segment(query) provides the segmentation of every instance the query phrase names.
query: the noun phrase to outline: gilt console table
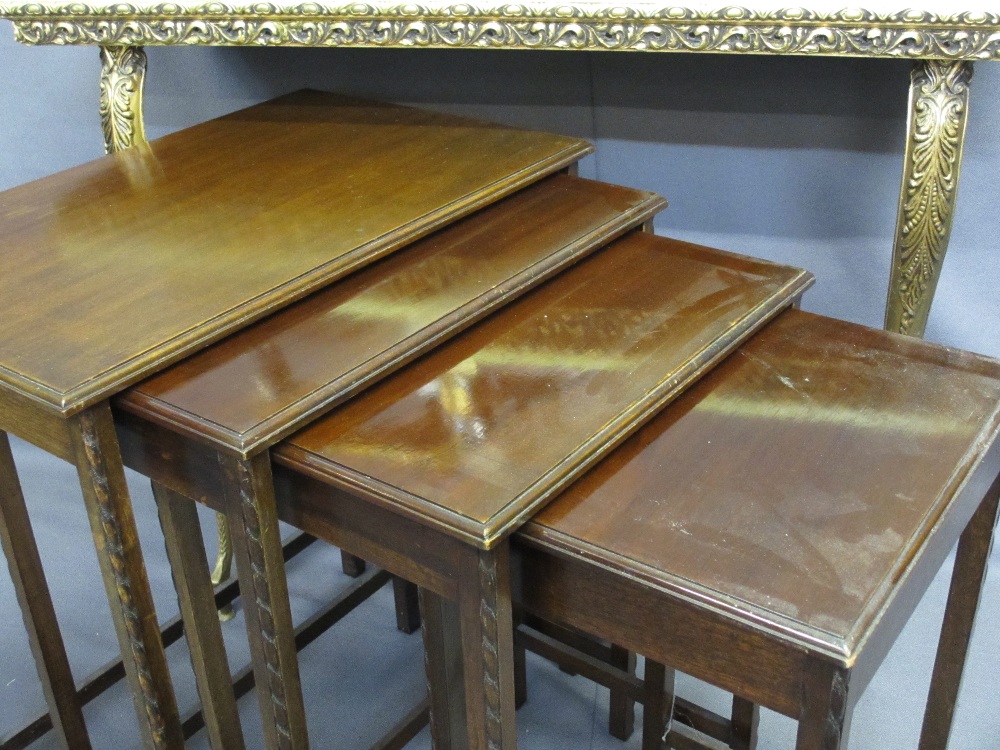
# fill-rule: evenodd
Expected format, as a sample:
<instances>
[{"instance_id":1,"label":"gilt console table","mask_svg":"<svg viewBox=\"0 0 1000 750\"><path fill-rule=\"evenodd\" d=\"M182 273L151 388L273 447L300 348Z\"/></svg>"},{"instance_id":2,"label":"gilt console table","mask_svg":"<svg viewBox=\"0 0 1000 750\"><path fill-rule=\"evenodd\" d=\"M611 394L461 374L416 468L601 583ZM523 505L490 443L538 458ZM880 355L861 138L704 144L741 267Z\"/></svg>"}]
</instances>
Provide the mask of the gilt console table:
<instances>
[{"instance_id":1,"label":"gilt console table","mask_svg":"<svg viewBox=\"0 0 1000 750\"><path fill-rule=\"evenodd\" d=\"M912 6L899 0L866 0L863 9L825 0L801 8L760 0L744 5L725 5L719 0L689 0L688 4L579 0L572 4L546 0L506 3L423 0L419 3L383 0L336 5L317 2L112 2L108 0L13 2L0 0L0 17L12 20L17 41L29 45L97 45L102 52L101 111L107 151L121 150L144 140L142 99L146 62L143 46L158 45L414 48L542 49L792 55L913 59L909 101L908 132L885 321L887 329L922 336L948 243L961 164L973 61L1000 59L1000 12L983 6L958 5L948 0L924 0Z\"/></svg>"}]
</instances>

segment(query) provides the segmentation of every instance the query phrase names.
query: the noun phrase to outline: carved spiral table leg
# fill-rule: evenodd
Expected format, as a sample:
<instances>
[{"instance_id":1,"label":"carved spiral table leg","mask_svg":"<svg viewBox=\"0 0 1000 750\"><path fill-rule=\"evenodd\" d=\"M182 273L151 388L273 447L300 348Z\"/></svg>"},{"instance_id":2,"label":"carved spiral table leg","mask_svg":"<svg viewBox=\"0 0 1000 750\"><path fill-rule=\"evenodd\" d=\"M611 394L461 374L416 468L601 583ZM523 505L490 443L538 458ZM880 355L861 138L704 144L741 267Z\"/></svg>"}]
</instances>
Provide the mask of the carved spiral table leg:
<instances>
[{"instance_id":1,"label":"carved spiral table leg","mask_svg":"<svg viewBox=\"0 0 1000 750\"><path fill-rule=\"evenodd\" d=\"M183 737L178 712L149 584L144 565L110 407L106 402L83 411L71 419L70 428L76 452L75 460L102 573L127 676L138 716L144 746L158 750L172 750L183 746Z\"/></svg>"},{"instance_id":2,"label":"carved spiral table leg","mask_svg":"<svg viewBox=\"0 0 1000 750\"><path fill-rule=\"evenodd\" d=\"M469 747L484 750L509 750L516 747L514 712L514 693L513 621L510 600L509 542L503 541L490 551L470 550L467 559L463 560L458 603L463 661L466 721Z\"/></svg>"},{"instance_id":3,"label":"carved spiral table leg","mask_svg":"<svg viewBox=\"0 0 1000 750\"><path fill-rule=\"evenodd\" d=\"M265 452L247 460L221 455L219 459L224 472L226 501L235 555L264 731L264 746L270 750L305 750L309 747L295 641L272 478L269 452Z\"/></svg>"},{"instance_id":4,"label":"carved spiral table leg","mask_svg":"<svg viewBox=\"0 0 1000 750\"><path fill-rule=\"evenodd\" d=\"M885 329L916 336L923 335L950 236L967 120L969 87L973 71L972 63L928 60L916 63L911 75L908 132L891 276L885 320Z\"/></svg>"},{"instance_id":5,"label":"carved spiral table leg","mask_svg":"<svg viewBox=\"0 0 1000 750\"><path fill-rule=\"evenodd\" d=\"M124 150L145 141L143 113L143 92L147 61L144 50L140 47L101 47L102 72L100 83L100 110L106 150L109 154Z\"/></svg>"}]
</instances>

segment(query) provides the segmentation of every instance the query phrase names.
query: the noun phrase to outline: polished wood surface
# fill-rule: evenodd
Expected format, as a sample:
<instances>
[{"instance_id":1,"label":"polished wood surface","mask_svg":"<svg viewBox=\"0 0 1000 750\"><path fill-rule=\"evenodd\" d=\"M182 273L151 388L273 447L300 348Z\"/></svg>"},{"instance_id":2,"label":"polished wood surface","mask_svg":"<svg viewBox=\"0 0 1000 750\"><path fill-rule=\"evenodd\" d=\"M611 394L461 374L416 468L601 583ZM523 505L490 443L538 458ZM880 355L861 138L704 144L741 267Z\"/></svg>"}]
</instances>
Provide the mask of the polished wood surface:
<instances>
[{"instance_id":1,"label":"polished wood surface","mask_svg":"<svg viewBox=\"0 0 1000 750\"><path fill-rule=\"evenodd\" d=\"M585 142L406 108L345 99L315 92L301 92L212 121L0 194L0 249L5 259L0 282L0 382L30 395L47 408L68 414L94 403L205 344L430 231L570 163L590 150Z\"/></svg>"},{"instance_id":2,"label":"polished wood surface","mask_svg":"<svg viewBox=\"0 0 1000 750\"><path fill-rule=\"evenodd\" d=\"M742 347L525 526L521 533L524 540L624 571L651 586L726 612L726 616L851 663L897 592L895 586L907 573L1000 430L1000 362L796 311L788 311Z\"/></svg>"},{"instance_id":3,"label":"polished wood surface","mask_svg":"<svg viewBox=\"0 0 1000 750\"><path fill-rule=\"evenodd\" d=\"M712 737L731 747L752 747L757 704L799 720L795 750L841 750L847 747L852 714L861 694L957 540L961 538L920 747L924 750L945 750L984 575L1000 496L1000 362L790 309L766 327L513 535L513 597L530 614L604 638L736 694L731 720L709 714L690 728L676 723L664 742L669 747L718 747ZM619 671L604 683L627 690L634 677ZM653 748L666 725L651 726Z\"/></svg>"},{"instance_id":4,"label":"polished wood surface","mask_svg":"<svg viewBox=\"0 0 1000 750\"><path fill-rule=\"evenodd\" d=\"M281 561L268 446L301 423L445 339L623 233L646 223L665 202L652 194L556 175L445 229L210 348L116 400L119 433L127 462L163 485L161 493L177 492L224 510L230 519L242 590L251 594L244 602L256 678L267 690L258 693L268 746L307 747L308 737L293 646L294 634ZM206 669L201 675L228 691L228 685ZM468 595L478 604L481 599L477 588ZM396 602L409 604L410 590ZM403 625L412 628L414 617L407 616ZM498 596L488 585L483 596Z\"/></svg>"},{"instance_id":5,"label":"polished wood surface","mask_svg":"<svg viewBox=\"0 0 1000 750\"><path fill-rule=\"evenodd\" d=\"M276 447L276 461L461 538L486 549L647 418L755 328L798 297L813 279L806 272L635 232L581 262L525 297Z\"/></svg>"},{"instance_id":6,"label":"polished wood surface","mask_svg":"<svg viewBox=\"0 0 1000 750\"><path fill-rule=\"evenodd\" d=\"M341 281L141 383L115 402L116 406L145 419L220 448L246 455L262 450L341 401L448 338L626 230L640 225L666 204L659 196L558 174L521 191Z\"/></svg>"}]
</instances>

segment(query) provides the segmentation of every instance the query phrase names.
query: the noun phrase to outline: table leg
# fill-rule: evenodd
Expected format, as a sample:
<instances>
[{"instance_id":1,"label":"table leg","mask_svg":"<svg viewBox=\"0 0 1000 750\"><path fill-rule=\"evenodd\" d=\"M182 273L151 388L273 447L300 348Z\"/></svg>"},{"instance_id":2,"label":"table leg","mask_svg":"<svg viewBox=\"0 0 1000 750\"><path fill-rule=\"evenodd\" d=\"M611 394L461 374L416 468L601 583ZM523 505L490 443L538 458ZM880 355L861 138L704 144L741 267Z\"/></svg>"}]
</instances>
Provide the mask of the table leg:
<instances>
[{"instance_id":1,"label":"table leg","mask_svg":"<svg viewBox=\"0 0 1000 750\"><path fill-rule=\"evenodd\" d=\"M145 142L143 111L143 92L147 61L143 48L135 46L101 46L102 71L100 82L100 112L107 154L115 153Z\"/></svg>"},{"instance_id":2,"label":"table leg","mask_svg":"<svg viewBox=\"0 0 1000 750\"><path fill-rule=\"evenodd\" d=\"M341 565L343 573L350 577L357 577L364 573L366 566L366 561L359 557L343 551L341 551Z\"/></svg>"},{"instance_id":3,"label":"table leg","mask_svg":"<svg viewBox=\"0 0 1000 750\"><path fill-rule=\"evenodd\" d=\"M208 568L206 553L195 502L153 481L152 486L170 563L194 673L202 706L202 712L211 747L215 750L242 750L245 746L232 685L232 679Z\"/></svg>"},{"instance_id":4,"label":"table leg","mask_svg":"<svg viewBox=\"0 0 1000 750\"><path fill-rule=\"evenodd\" d=\"M265 746L271 750L306 750L308 743L304 708L276 507L269 454L265 452L247 460L228 456L219 456L225 475L227 514L230 520L233 544L264 730Z\"/></svg>"},{"instance_id":5,"label":"table leg","mask_svg":"<svg viewBox=\"0 0 1000 750\"><path fill-rule=\"evenodd\" d=\"M425 652L425 671L430 702L430 719L432 746L433 750L459 750L467 745L465 733L466 724L464 690L460 645L461 639L458 608L456 603L449 601L426 589L420 588L418 592L419 604L423 622L422 632Z\"/></svg>"},{"instance_id":6,"label":"table leg","mask_svg":"<svg viewBox=\"0 0 1000 750\"><path fill-rule=\"evenodd\" d=\"M971 62L928 60L916 62L911 77L907 139L885 325L886 330L918 336L923 335L951 232L967 120L969 87L973 71Z\"/></svg>"},{"instance_id":7,"label":"table leg","mask_svg":"<svg viewBox=\"0 0 1000 750\"><path fill-rule=\"evenodd\" d=\"M960 538L952 578L918 750L944 750L947 745L969 646L972 637L975 617L987 571L1000 501L1000 476L990 489Z\"/></svg>"},{"instance_id":8,"label":"table leg","mask_svg":"<svg viewBox=\"0 0 1000 750\"><path fill-rule=\"evenodd\" d=\"M87 750L91 747L82 712L82 704L77 692L39 555L6 433L0 431L0 540L5 554L52 722L60 746L66 750Z\"/></svg>"},{"instance_id":9,"label":"table leg","mask_svg":"<svg viewBox=\"0 0 1000 750\"><path fill-rule=\"evenodd\" d=\"M609 733L618 740L626 741L630 738L634 730L635 701L620 690L611 690L609 704ZM636 657L635 653L613 644L610 647L610 664L626 672L630 675L634 675L636 666Z\"/></svg>"},{"instance_id":10,"label":"table leg","mask_svg":"<svg viewBox=\"0 0 1000 750\"><path fill-rule=\"evenodd\" d=\"M661 750L664 746L664 739L671 727L673 715L675 694L675 671L658 662L648 658L645 661L643 684L644 688L642 742L642 750Z\"/></svg>"},{"instance_id":11,"label":"table leg","mask_svg":"<svg viewBox=\"0 0 1000 750\"><path fill-rule=\"evenodd\" d=\"M731 716L732 728L732 739L729 746L734 750L756 750L758 739L758 730L760 711L759 706L738 696L733 696Z\"/></svg>"},{"instance_id":12,"label":"table leg","mask_svg":"<svg viewBox=\"0 0 1000 750\"><path fill-rule=\"evenodd\" d=\"M401 578L394 576L392 581L397 628L401 632L405 634L411 634L417 631L421 625L420 612L418 602L418 590L415 585Z\"/></svg>"},{"instance_id":13,"label":"table leg","mask_svg":"<svg viewBox=\"0 0 1000 750\"><path fill-rule=\"evenodd\" d=\"M842 667L813 659L807 667L804 677L802 707L800 712L796 744L796 750L840 750L847 747L850 722L853 706L849 692L850 672Z\"/></svg>"},{"instance_id":14,"label":"table leg","mask_svg":"<svg viewBox=\"0 0 1000 750\"><path fill-rule=\"evenodd\" d=\"M509 542L503 541L491 550L468 549L460 564L459 593L458 601L461 633L468 733L470 750L512 750L516 747L514 658L513 653L513 625L510 592Z\"/></svg>"},{"instance_id":15,"label":"table leg","mask_svg":"<svg viewBox=\"0 0 1000 750\"><path fill-rule=\"evenodd\" d=\"M77 470L97 550L97 554L144 742L146 746L171 750L183 746L182 731L152 597L144 565L110 407L105 401L82 412L68 420Z\"/></svg>"}]
</instances>

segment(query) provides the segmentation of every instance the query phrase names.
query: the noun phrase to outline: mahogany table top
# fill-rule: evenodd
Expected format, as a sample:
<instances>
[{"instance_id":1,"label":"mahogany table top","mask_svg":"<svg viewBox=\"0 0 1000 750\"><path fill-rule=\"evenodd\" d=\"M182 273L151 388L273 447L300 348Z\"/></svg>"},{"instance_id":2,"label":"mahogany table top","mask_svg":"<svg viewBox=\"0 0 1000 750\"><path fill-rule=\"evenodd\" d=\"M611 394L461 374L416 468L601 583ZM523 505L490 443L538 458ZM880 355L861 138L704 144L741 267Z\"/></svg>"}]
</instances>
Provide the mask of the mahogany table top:
<instances>
[{"instance_id":1,"label":"mahogany table top","mask_svg":"<svg viewBox=\"0 0 1000 750\"><path fill-rule=\"evenodd\" d=\"M657 410L753 330L802 293L813 280L807 272L635 232L581 262L417 362L400 371L274 448L275 461L350 491L485 549L490 547Z\"/></svg>"},{"instance_id":2,"label":"mahogany table top","mask_svg":"<svg viewBox=\"0 0 1000 750\"><path fill-rule=\"evenodd\" d=\"M132 388L116 400L117 407L224 450L248 454L261 450L303 426L309 420L441 342L623 232L649 220L666 202L653 194L556 174L435 233L198 353Z\"/></svg>"},{"instance_id":3,"label":"mahogany table top","mask_svg":"<svg viewBox=\"0 0 1000 750\"><path fill-rule=\"evenodd\" d=\"M850 661L885 607L897 581L919 553L944 512L990 448L1000 429L1000 361L793 310L773 321L522 528L520 538L633 576L680 597Z\"/></svg>"},{"instance_id":4,"label":"mahogany table top","mask_svg":"<svg viewBox=\"0 0 1000 750\"><path fill-rule=\"evenodd\" d=\"M67 415L101 400L204 345L441 226L569 164L591 149L585 142L408 108L346 99L316 92L300 92L214 120L132 149L0 193L0 252L4 257L4 272L0 277L0 383L34 399L45 408Z\"/></svg>"}]
</instances>

